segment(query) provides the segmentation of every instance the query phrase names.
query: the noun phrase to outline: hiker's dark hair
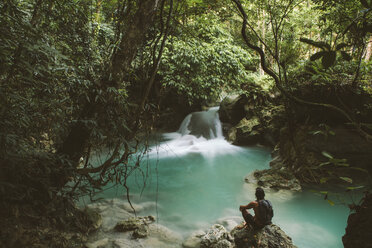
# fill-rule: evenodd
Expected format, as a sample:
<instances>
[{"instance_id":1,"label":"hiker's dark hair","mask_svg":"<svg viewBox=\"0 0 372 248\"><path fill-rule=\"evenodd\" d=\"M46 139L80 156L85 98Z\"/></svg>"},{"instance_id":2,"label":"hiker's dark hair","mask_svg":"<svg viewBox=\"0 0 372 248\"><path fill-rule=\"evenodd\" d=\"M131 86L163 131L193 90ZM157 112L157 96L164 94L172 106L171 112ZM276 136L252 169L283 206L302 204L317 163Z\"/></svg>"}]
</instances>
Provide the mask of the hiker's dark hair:
<instances>
[{"instance_id":1,"label":"hiker's dark hair","mask_svg":"<svg viewBox=\"0 0 372 248\"><path fill-rule=\"evenodd\" d=\"M257 200L261 200L264 199L265 195L265 194L264 190L260 187L257 187L256 190L255 195L257 199Z\"/></svg>"}]
</instances>

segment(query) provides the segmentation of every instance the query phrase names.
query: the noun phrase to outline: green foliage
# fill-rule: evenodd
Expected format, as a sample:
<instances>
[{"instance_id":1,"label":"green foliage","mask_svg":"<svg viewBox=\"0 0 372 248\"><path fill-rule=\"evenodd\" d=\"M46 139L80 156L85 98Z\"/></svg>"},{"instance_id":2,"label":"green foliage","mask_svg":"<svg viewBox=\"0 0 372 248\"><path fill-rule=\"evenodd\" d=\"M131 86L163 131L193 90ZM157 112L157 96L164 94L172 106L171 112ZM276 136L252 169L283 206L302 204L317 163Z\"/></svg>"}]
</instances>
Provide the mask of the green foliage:
<instances>
[{"instance_id":1,"label":"green foliage","mask_svg":"<svg viewBox=\"0 0 372 248\"><path fill-rule=\"evenodd\" d=\"M162 77L162 82L165 87L175 89L178 94L186 96L190 103L202 99L216 99L222 92L240 88L240 85L245 82L247 75L246 70L252 63L251 56L243 49L239 46L235 44L229 32L221 25L217 23L217 19L212 15L206 15L200 17L186 27L189 30L198 34L198 37L190 37L186 34L171 37L164 54L159 72Z\"/></svg>"}]
</instances>

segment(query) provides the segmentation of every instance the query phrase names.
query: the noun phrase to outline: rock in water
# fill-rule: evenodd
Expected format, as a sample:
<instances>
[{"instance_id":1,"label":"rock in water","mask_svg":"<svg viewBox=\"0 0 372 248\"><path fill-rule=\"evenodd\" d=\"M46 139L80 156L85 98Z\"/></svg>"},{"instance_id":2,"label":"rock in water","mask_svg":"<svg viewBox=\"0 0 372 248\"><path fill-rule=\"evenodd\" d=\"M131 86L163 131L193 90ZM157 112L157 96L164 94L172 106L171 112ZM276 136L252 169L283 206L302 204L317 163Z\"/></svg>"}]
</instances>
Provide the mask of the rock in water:
<instances>
[{"instance_id":1,"label":"rock in water","mask_svg":"<svg viewBox=\"0 0 372 248\"><path fill-rule=\"evenodd\" d=\"M245 228L241 229L236 228L230 233L233 235L236 248L249 248L253 247L268 248L296 248L296 246L292 244L292 239L283 232L279 227L274 224L270 224L259 230L249 229Z\"/></svg>"},{"instance_id":2,"label":"rock in water","mask_svg":"<svg viewBox=\"0 0 372 248\"><path fill-rule=\"evenodd\" d=\"M148 224L149 224L155 221L155 218L152 216L149 216L145 217L133 217L123 221L118 222L114 229L115 231L122 232L133 231L132 237L136 239L140 238L144 238L148 236Z\"/></svg>"},{"instance_id":3,"label":"rock in water","mask_svg":"<svg viewBox=\"0 0 372 248\"><path fill-rule=\"evenodd\" d=\"M274 168L262 170L257 170L250 174L245 178L245 183L252 183L257 184L257 186L279 190L284 189L284 190L301 191L302 189L299 181L289 169L283 167L280 169L276 169Z\"/></svg>"}]
</instances>

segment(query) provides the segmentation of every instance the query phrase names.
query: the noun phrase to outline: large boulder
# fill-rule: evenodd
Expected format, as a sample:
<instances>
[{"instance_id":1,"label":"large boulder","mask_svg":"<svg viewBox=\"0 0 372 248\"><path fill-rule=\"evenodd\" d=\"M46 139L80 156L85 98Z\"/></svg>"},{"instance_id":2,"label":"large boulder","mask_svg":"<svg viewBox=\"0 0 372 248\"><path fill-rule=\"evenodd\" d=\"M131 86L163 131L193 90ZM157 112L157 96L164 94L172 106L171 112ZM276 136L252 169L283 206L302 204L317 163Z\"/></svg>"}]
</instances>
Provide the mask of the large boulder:
<instances>
[{"instance_id":1,"label":"large boulder","mask_svg":"<svg viewBox=\"0 0 372 248\"><path fill-rule=\"evenodd\" d=\"M219 115L221 122L230 124L233 126L239 123L241 119L242 119L246 116L248 100L246 96L244 95L239 95L241 96L233 97L228 97L224 98L220 104Z\"/></svg>"},{"instance_id":2,"label":"large boulder","mask_svg":"<svg viewBox=\"0 0 372 248\"><path fill-rule=\"evenodd\" d=\"M249 248L253 247L268 248L295 248L296 246L292 243L292 239L282 231L279 227L274 224L272 224L264 227L264 228L257 230L250 228L236 228L230 233L233 235L236 248Z\"/></svg>"},{"instance_id":3,"label":"large boulder","mask_svg":"<svg viewBox=\"0 0 372 248\"><path fill-rule=\"evenodd\" d=\"M279 130L284 124L284 109L283 105L275 105L271 104L271 98L263 91L252 91L246 95L244 94L234 98L226 98L221 102L219 111L220 119L222 123L224 135L228 141L236 145L255 145L258 143L273 147L279 139Z\"/></svg>"},{"instance_id":4,"label":"large boulder","mask_svg":"<svg viewBox=\"0 0 372 248\"><path fill-rule=\"evenodd\" d=\"M302 188L298 179L294 175L291 171L284 167L281 169L273 169L257 170L245 177L245 183L252 183L264 188L269 188L277 190L284 190L301 191Z\"/></svg>"},{"instance_id":5,"label":"large boulder","mask_svg":"<svg viewBox=\"0 0 372 248\"><path fill-rule=\"evenodd\" d=\"M155 221L155 218L152 216L148 216L146 217L132 217L126 220L118 222L115 227L114 230L120 232L134 231L134 233L133 234L138 236L139 237L146 237L145 233L147 233L146 228L147 225Z\"/></svg>"},{"instance_id":6,"label":"large boulder","mask_svg":"<svg viewBox=\"0 0 372 248\"><path fill-rule=\"evenodd\" d=\"M363 198L363 203L359 206L353 206L355 212L349 215L348 222L346 230L346 234L342 237L343 243L345 248L352 248L356 247L365 248L372 248L372 241L371 237L372 231L372 194L368 194Z\"/></svg>"}]
</instances>

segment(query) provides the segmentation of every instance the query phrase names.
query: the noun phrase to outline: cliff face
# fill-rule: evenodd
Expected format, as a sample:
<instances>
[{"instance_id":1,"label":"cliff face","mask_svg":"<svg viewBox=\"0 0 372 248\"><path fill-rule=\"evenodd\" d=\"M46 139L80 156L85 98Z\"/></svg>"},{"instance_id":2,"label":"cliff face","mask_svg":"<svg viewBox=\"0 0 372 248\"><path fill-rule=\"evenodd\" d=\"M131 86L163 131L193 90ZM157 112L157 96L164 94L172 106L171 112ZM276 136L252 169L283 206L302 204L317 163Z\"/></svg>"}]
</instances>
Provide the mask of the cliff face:
<instances>
[{"instance_id":1,"label":"cliff face","mask_svg":"<svg viewBox=\"0 0 372 248\"><path fill-rule=\"evenodd\" d=\"M348 219L348 224L346 229L346 233L343 237L342 240L345 248L353 248L357 247L362 248L372 248L372 240L371 236L372 232L372 194L367 194L364 198L361 205L355 207L356 212L351 214Z\"/></svg>"}]
</instances>

